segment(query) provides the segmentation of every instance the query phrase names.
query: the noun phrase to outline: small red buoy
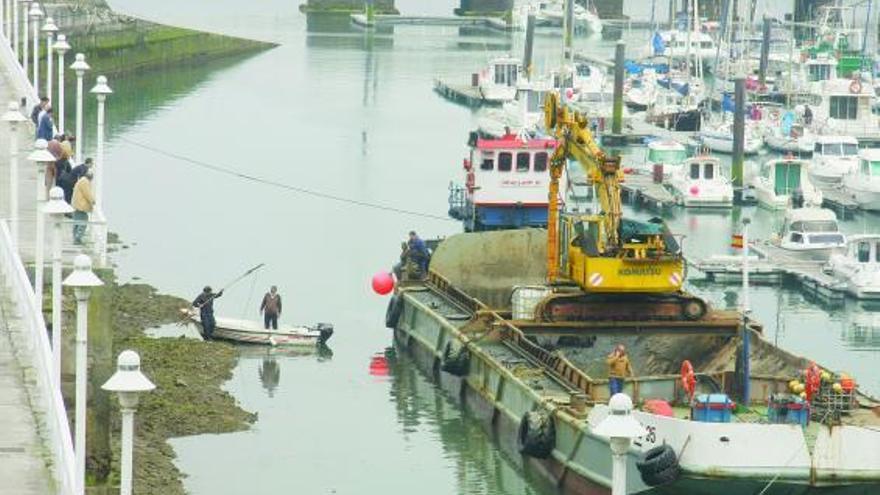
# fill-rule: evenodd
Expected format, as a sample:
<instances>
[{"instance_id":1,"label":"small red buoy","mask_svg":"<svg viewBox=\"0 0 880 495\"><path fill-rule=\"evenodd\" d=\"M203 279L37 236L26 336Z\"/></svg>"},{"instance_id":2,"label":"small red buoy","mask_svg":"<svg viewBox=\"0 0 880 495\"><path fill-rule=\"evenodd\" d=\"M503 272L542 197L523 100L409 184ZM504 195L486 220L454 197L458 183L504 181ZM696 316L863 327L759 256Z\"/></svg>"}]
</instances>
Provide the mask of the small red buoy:
<instances>
[{"instance_id":1,"label":"small red buoy","mask_svg":"<svg viewBox=\"0 0 880 495\"><path fill-rule=\"evenodd\" d=\"M695 185L693 187L692 185L689 191L691 195L695 196L699 194L699 187Z\"/></svg>"},{"instance_id":2,"label":"small red buoy","mask_svg":"<svg viewBox=\"0 0 880 495\"><path fill-rule=\"evenodd\" d=\"M394 280L392 274L385 272L381 272L374 275L372 279L372 288L378 295L387 295L394 289Z\"/></svg>"},{"instance_id":3,"label":"small red buoy","mask_svg":"<svg viewBox=\"0 0 880 495\"><path fill-rule=\"evenodd\" d=\"M384 355L378 354L372 357L369 368L369 374L373 376L388 376L390 373L389 365Z\"/></svg>"}]
</instances>

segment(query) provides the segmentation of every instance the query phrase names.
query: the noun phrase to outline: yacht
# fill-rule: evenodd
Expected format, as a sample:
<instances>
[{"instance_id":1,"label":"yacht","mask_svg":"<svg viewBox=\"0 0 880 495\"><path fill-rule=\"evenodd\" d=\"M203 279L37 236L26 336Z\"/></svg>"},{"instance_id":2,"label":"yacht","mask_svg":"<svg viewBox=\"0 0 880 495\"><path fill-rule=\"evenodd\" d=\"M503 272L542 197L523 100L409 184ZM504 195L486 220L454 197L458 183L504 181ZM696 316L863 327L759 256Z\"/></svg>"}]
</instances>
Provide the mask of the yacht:
<instances>
[{"instance_id":1,"label":"yacht","mask_svg":"<svg viewBox=\"0 0 880 495\"><path fill-rule=\"evenodd\" d=\"M858 157L858 163L854 170L842 177L844 191L856 201L861 208L872 211L880 211L880 149L866 149L860 151Z\"/></svg>"},{"instance_id":2,"label":"yacht","mask_svg":"<svg viewBox=\"0 0 880 495\"><path fill-rule=\"evenodd\" d=\"M713 151L729 154L733 152L733 127L732 122L722 122L718 123L705 123L697 135L698 139L708 148ZM747 122L745 127L744 140L744 154L757 154L762 147L764 143L762 136L756 129Z\"/></svg>"},{"instance_id":3,"label":"yacht","mask_svg":"<svg viewBox=\"0 0 880 495\"><path fill-rule=\"evenodd\" d=\"M673 30L671 31L662 31L659 33L663 46L663 50L659 53L655 48L653 53L656 55L662 55L669 58L677 58L696 57L700 59L706 64L710 64L714 62L717 54L717 47L713 38L708 34L701 31L692 31L689 33L685 30ZM688 48L688 41L690 41L690 48Z\"/></svg>"},{"instance_id":4,"label":"yacht","mask_svg":"<svg viewBox=\"0 0 880 495\"><path fill-rule=\"evenodd\" d=\"M761 167L760 174L753 178L752 183L757 201L760 205L773 210L783 210L790 207L811 206L821 206L823 198L822 192L810 182L807 169L809 162L804 160L792 158L767 160Z\"/></svg>"},{"instance_id":5,"label":"yacht","mask_svg":"<svg viewBox=\"0 0 880 495\"><path fill-rule=\"evenodd\" d=\"M547 27L563 27L565 11L565 0L531 0L523 3L512 11L514 23L524 29L526 25L529 12L535 12L536 26ZM578 3L574 4L574 11L575 29L586 34L600 34L603 29L603 24L597 13L594 5L590 1L587 9Z\"/></svg>"},{"instance_id":6,"label":"yacht","mask_svg":"<svg viewBox=\"0 0 880 495\"><path fill-rule=\"evenodd\" d=\"M497 104L512 101L516 96L518 79L522 69L522 63L518 58L507 56L496 58L490 61L488 66L475 75L477 79L477 86L484 100L488 102Z\"/></svg>"},{"instance_id":7,"label":"yacht","mask_svg":"<svg viewBox=\"0 0 880 495\"><path fill-rule=\"evenodd\" d=\"M778 244L781 248L807 259L827 261L832 254L846 247L846 236L840 232L836 215L832 210L814 207L806 207L787 210L782 229L778 236Z\"/></svg>"},{"instance_id":8,"label":"yacht","mask_svg":"<svg viewBox=\"0 0 880 495\"><path fill-rule=\"evenodd\" d=\"M857 77L850 79L832 79L821 81L815 96L817 105L811 105L814 111L813 131L819 134L832 134L852 136L859 140L875 141L880 140L880 122L877 117L872 111L872 105L875 97L873 89L869 84Z\"/></svg>"},{"instance_id":9,"label":"yacht","mask_svg":"<svg viewBox=\"0 0 880 495\"><path fill-rule=\"evenodd\" d=\"M821 187L839 185L845 175L855 170L858 163L858 157L859 151L858 142L853 136L827 135L818 135L813 138L814 142L813 161L809 169L809 175L814 184Z\"/></svg>"},{"instance_id":10,"label":"yacht","mask_svg":"<svg viewBox=\"0 0 880 495\"><path fill-rule=\"evenodd\" d=\"M825 270L846 287L847 292L854 297L860 299L880 299L880 234L851 235L847 242L846 249L841 253L832 255Z\"/></svg>"},{"instance_id":11,"label":"yacht","mask_svg":"<svg viewBox=\"0 0 880 495\"><path fill-rule=\"evenodd\" d=\"M729 179L722 174L722 167L719 159L708 155L700 155L686 160L683 164L672 171L666 183L676 197L679 203L686 207L720 207L725 208L732 207L733 201L733 188Z\"/></svg>"}]
</instances>

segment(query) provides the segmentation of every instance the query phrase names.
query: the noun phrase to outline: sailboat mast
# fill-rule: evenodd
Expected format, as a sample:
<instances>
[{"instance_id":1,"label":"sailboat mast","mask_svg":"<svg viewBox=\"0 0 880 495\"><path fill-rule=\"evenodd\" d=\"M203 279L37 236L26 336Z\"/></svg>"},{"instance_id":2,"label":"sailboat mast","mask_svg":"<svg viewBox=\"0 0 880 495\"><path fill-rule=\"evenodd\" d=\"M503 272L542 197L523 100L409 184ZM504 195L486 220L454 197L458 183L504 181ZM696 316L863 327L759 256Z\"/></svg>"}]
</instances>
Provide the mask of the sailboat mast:
<instances>
[{"instance_id":1,"label":"sailboat mast","mask_svg":"<svg viewBox=\"0 0 880 495\"><path fill-rule=\"evenodd\" d=\"M564 65L572 64L574 59L573 48L574 22L574 0L565 0L563 24L564 30L563 59Z\"/></svg>"}]
</instances>

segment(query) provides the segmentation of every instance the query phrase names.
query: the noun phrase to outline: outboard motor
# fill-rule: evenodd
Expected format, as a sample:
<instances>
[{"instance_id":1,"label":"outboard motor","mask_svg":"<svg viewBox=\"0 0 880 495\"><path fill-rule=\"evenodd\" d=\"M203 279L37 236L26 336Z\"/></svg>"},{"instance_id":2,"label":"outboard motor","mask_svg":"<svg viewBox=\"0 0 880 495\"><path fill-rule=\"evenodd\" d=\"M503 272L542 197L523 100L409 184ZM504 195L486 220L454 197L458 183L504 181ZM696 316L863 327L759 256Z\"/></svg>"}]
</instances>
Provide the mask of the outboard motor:
<instances>
[{"instance_id":1,"label":"outboard motor","mask_svg":"<svg viewBox=\"0 0 880 495\"><path fill-rule=\"evenodd\" d=\"M793 208L803 208L805 199L803 191L800 187L791 192L791 202Z\"/></svg>"},{"instance_id":2,"label":"outboard motor","mask_svg":"<svg viewBox=\"0 0 880 495\"><path fill-rule=\"evenodd\" d=\"M318 345L324 345L330 339L334 332L333 325L328 323L318 323L315 328L320 334L318 341Z\"/></svg>"}]
</instances>

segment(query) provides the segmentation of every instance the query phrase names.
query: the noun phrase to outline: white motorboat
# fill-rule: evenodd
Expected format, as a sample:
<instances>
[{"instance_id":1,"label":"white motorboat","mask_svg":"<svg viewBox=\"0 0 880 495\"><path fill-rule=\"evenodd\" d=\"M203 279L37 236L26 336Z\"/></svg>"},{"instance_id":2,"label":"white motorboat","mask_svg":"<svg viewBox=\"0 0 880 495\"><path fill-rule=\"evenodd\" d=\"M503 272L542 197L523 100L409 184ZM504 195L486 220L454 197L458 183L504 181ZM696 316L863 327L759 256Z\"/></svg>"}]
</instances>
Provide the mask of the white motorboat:
<instances>
[{"instance_id":1,"label":"white motorboat","mask_svg":"<svg viewBox=\"0 0 880 495\"><path fill-rule=\"evenodd\" d=\"M836 215L832 210L814 207L805 208L794 208L787 211L782 229L778 238L778 246L806 259L819 260L828 260L832 254L846 247L846 236L840 232Z\"/></svg>"},{"instance_id":2,"label":"white motorboat","mask_svg":"<svg viewBox=\"0 0 880 495\"><path fill-rule=\"evenodd\" d=\"M708 155L700 155L688 159L671 173L666 183L681 204L686 207L732 207L733 201L733 187L728 178L723 175L720 160Z\"/></svg>"},{"instance_id":3,"label":"white motorboat","mask_svg":"<svg viewBox=\"0 0 880 495\"><path fill-rule=\"evenodd\" d=\"M671 31L661 31L659 34L663 44L663 49L661 53L658 53L657 47L651 47L653 54L677 59L691 57L696 57L702 60L706 64L712 64L716 58L717 52L717 47L713 38L708 34L697 30L693 30L689 33L685 30L673 30ZM690 41L690 48L687 46Z\"/></svg>"},{"instance_id":4,"label":"white motorboat","mask_svg":"<svg viewBox=\"0 0 880 495\"><path fill-rule=\"evenodd\" d=\"M804 160L791 158L767 160L761 167L760 173L752 179L752 184L757 201L760 205L773 210L782 210L794 206L821 206L823 198L822 192L811 183L807 170L809 162Z\"/></svg>"},{"instance_id":5,"label":"white motorboat","mask_svg":"<svg viewBox=\"0 0 880 495\"><path fill-rule=\"evenodd\" d=\"M733 127L731 122L724 122L715 124L704 123L697 135L700 141L708 148L713 151L729 154L733 152ZM744 139L744 154L757 154L762 147L764 143L760 133L755 131L754 127L747 124L745 128Z\"/></svg>"},{"instance_id":6,"label":"white motorboat","mask_svg":"<svg viewBox=\"0 0 880 495\"><path fill-rule=\"evenodd\" d=\"M858 164L855 169L843 177L843 190L856 201L862 209L874 211L880 211L880 149L866 149L860 151L858 155Z\"/></svg>"},{"instance_id":7,"label":"white motorboat","mask_svg":"<svg viewBox=\"0 0 880 495\"><path fill-rule=\"evenodd\" d=\"M872 106L875 95L872 86L858 78L846 79L838 79L818 81L818 90L813 92L818 104L810 106L814 109L813 131L819 134L834 134L850 136L863 140L880 140L880 121L872 111Z\"/></svg>"},{"instance_id":8,"label":"white motorboat","mask_svg":"<svg viewBox=\"0 0 880 495\"><path fill-rule=\"evenodd\" d=\"M522 63L518 58L507 56L496 58L490 61L487 67L477 74L477 86L483 99L491 103L502 103L514 100L516 96L518 79L522 69Z\"/></svg>"},{"instance_id":9,"label":"white motorboat","mask_svg":"<svg viewBox=\"0 0 880 495\"><path fill-rule=\"evenodd\" d=\"M813 133L801 123L793 122L793 115L790 111L783 114L781 118L775 119L771 119L764 121L764 141L768 148L779 152L788 153L808 154L813 152L815 139ZM778 110L773 109L770 114L775 115Z\"/></svg>"},{"instance_id":10,"label":"white motorboat","mask_svg":"<svg viewBox=\"0 0 880 495\"><path fill-rule=\"evenodd\" d=\"M523 4L518 8L514 10L515 21L524 26L530 9L535 13L537 26L563 26L565 4L564 0L533 0ZM603 24L591 2L587 9L576 3L574 9L575 29L588 34L600 34L603 29Z\"/></svg>"},{"instance_id":11,"label":"white motorboat","mask_svg":"<svg viewBox=\"0 0 880 495\"><path fill-rule=\"evenodd\" d=\"M846 287L847 292L854 297L860 299L880 299L880 234L864 234L849 236L845 251L831 256L826 271Z\"/></svg>"},{"instance_id":12,"label":"white motorboat","mask_svg":"<svg viewBox=\"0 0 880 495\"><path fill-rule=\"evenodd\" d=\"M667 177L677 169L687 158L687 151L684 145L676 141L670 140L658 140L651 140L647 145L648 148L645 161L645 172L652 172L657 169L662 176Z\"/></svg>"},{"instance_id":13,"label":"white motorboat","mask_svg":"<svg viewBox=\"0 0 880 495\"><path fill-rule=\"evenodd\" d=\"M270 329L265 329L261 323L255 321L222 317L215 317L216 325L213 334L213 338L248 344L256 344L276 346L314 346L327 343L334 331L333 325L325 323L319 323L313 326L279 326L278 330ZM186 319L198 325L200 332L203 332L199 312L192 308L181 308L181 313Z\"/></svg>"},{"instance_id":14,"label":"white motorboat","mask_svg":"<svg viewBox=\"0 0 880 495\"><path fill-rule=\"evenodd\" d=\"M855 170L858 164L858 157L859 151L858 142L853 136L825 135L816 135L814 141L813 161L809 171L811 180L820 187L838 185L845 175Z\"/></svg>"}]
</instances>

